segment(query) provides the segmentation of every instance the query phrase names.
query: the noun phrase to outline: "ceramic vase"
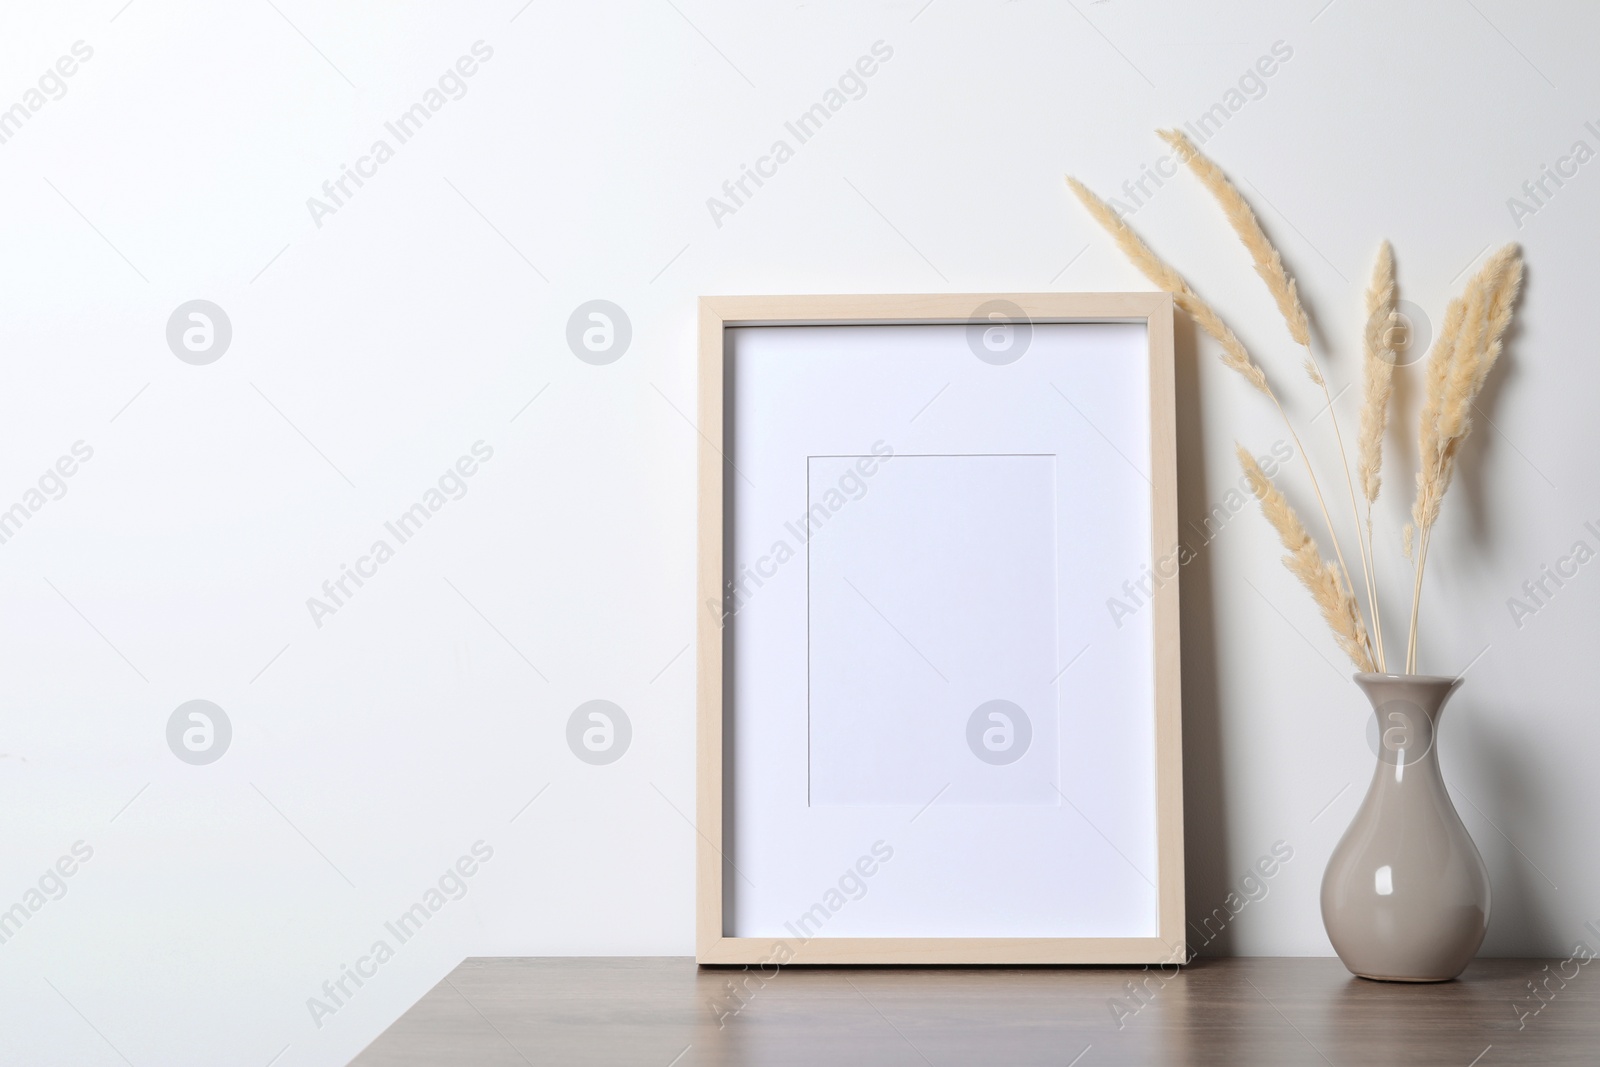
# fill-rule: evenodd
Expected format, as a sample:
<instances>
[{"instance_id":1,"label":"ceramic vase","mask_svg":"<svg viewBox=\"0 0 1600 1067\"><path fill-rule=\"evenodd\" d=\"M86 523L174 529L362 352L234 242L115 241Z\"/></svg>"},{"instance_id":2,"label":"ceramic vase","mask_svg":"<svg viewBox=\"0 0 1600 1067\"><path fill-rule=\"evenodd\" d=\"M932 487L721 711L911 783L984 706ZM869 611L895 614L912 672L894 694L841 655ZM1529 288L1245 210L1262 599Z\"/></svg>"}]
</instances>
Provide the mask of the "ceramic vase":
<instances>
[{"instance_id":1,"label":"ceramic vase","mask_svg":"<svg viewBox=\"0 0 1600 1067\"><path fill-rule=\"evenodd\" d=\"M1367 696L1377 718L1378 762L1364 800L1330 858L1322 883L1321 906L1326 931L1340 959L1351 972L1363 978L1393 981L1429 982L1450 980L1463 971L1483 941L1489 917L1490 887L1486 867L1450 798L1440 772L1437 739L1441 712L1461 680L1434 676L1357 673L1354 680Z\"/></svg>"}]
</instances>

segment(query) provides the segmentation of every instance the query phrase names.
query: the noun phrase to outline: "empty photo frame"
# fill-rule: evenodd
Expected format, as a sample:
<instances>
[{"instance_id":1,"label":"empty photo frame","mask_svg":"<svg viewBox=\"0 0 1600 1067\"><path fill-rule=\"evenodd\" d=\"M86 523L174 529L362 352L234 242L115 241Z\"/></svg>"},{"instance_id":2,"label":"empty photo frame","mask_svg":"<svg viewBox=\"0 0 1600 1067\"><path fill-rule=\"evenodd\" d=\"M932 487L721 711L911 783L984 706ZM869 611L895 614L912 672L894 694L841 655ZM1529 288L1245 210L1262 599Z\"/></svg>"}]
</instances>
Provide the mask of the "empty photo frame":
<instances>
[{"instance_id":1,"label":"empty photo frame","mask_svg":"<svg viewBox=\"0 0 1600 1067\"><path fill-rule=\"evenodd\" d=\"M700 307L697 960L703 964L1148 963L1183 958L1183 876L1172 301L1161 294L703 297Z\"/></svg>"}]
</instances>

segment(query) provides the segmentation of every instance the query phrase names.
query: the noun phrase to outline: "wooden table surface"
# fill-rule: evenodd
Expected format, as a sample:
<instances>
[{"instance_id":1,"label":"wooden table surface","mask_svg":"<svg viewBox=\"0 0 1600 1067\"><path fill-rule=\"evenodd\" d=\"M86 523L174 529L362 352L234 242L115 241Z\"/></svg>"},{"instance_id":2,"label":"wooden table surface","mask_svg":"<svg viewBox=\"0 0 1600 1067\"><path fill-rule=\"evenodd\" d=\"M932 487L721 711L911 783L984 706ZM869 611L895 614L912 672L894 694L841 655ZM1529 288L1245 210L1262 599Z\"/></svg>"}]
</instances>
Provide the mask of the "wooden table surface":
<instances>
[{"instance_id":1,"label":"wooden table surface","mask_svg":"<svg viewBox=\"0 0 1600 1067\"><path fill-rule=\"evenodd\" d=\"M1104 1065L1438 1065L1442 1067L1496 1067L1501 1064L1600 1065L1600 982L1577 964L1550 960L1478 960L1455 982L1436 984L1377 983L1353 977L1334 958L1251 958L1199 960L1175 975L1137 969L791 968L767 975L736 969L701 969L683 958L487 958L466 960L352 1062L361 1067L440 1065L619 1064L634 1067L698 1067L704 1065L1026 1065L1097 1067ZM746 984L740 1000L732 999L729 982ZM1542 982L1543 1001L1534 999L1528 982Z\"/></svg>"}]
</instances>

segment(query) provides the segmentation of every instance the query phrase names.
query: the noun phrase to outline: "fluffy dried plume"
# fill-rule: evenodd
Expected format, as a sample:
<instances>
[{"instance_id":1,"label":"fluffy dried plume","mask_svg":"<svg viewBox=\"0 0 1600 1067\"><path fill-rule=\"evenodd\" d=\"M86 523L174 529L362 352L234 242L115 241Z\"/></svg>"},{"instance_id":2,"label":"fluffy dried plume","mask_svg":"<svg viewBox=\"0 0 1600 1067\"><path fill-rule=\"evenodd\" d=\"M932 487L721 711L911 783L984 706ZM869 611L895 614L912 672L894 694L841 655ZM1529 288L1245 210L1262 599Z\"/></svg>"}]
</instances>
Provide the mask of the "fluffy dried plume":
<instances>
[{"instance_id":1,"label":"fluffy dried plume","mask_svg":"<svg viewBox=\"0 0 1600 1067\"><path fill-rule=\"evenodd\" d=\"M1372 279L1366 294L1366 324L1364 334L1364 371L1363 398L1358 439L1358 474L1363 494L1369 506L1377 499L1381 486L1382 449L1393 388L1393 375L1395 352L1392 341L1398 300L1392 248L1386 240L1380 248Z\"/></svg>"},{"instance_id":2,"label":"fluffy dried plume","mask_svg":"<svg viewBox=\"0 0 1600 1067\"><path fill-rule=\"evenodd\" d=\"M1429 509L1436 506L1437 473L1441 467L1444 448L1438 433L1439 416L1444 402L1448 372L1453 352L1458 342L1466 312L1467 299L1457 296L1448 305L1441 329L1429 354L1424 373L1424 399L1418 425L1419 467L1417 477L1417 494L1412 513L1412 525L1418 533L1426 528Z\"/></svg>"},{"instance_id":3,"label":"fluffy dried plume","mask_svg":"<svg viewBox=\"0 0 1600 1067\"><path fill-rule=\"evenodd\" d=\"M1239 445L1237 452L1240 464L1266 518L1276 531L1285 550L1284 564L1301 582L1313 598L1340 647L1359 671L1373 671L1373 664L1367 632L1357 603L1339 577L1338 570L1321 556L1315 544L1283 494L1274 485L1247 450Z\"/></svg>"},{"instance_id":4,"label":"fluffy dried plume","mask_svg":"<svg viewBox=\"0 0 1600 1067\"><path fill-rule=\"evenodd\" d=\"M1440 337L1429 356L1426 376L1424 405L1419 422L1418 492L1412 515L1418 538L1425 542L1453 476L1455 458L1472 427L1471 413L1474 403L1500 353L1522 279L1523 267L1518 247L1512 243L1497 251L1471 281L1463 294L1451 302Z\"/></svg>"},{"instance_id":5,"label":"fluffy dried plume","mask_svg":"<svg viewBox=\"0 0 1600 1067\"><path fill-rule=\"evenodd\" d=\"M1479 276L1481 285L1475 309L1469 301L1469 319L1474 327L1470 344L1465 336L1456 351L1440 416L1440 435L1449 438L1464 437L1470 428L1471 405L1480 391L1502 348L1502 335L1509 325L1512 309L1522 281L1522 265L1517 245L1507 245L1492 256Z\"/></svg>"},{"instance_id":6,"label":"fluffy dried plume","mask_svg":"<svg viewBox=\"0 0 1600 1067\"><path fill-rule=\"evenodd\" d=\"M1214 310L1198 296L1181 275L1162 260L1135 234L1110 206L1075 178L1068 176L1066 181L1079 200L1099 224L1113 239L1123 253L1152 284L1173 295L1175 303L1191 317L1202 329L1222 346L1222 362L1245 377L1258 391L1271 396L1264 372L1249 356L1242 343Z\"/></svg>"},{"instance_id":7,"label":"fluffy dried plume","mask_svg":"<svg viewBox=\"0 0 1600 1067\"><path fill-rule=\"evenodd\" d=\"M1282 314L1291 337L1296 343L1309 348L1310 342L1307 318L1293 279L1289 277L1278 252L1267 238L1253 210L1220 168L1201 152L1181 130L1157 131L1209 191L1222 209L1228 222L1251 256L1256 271L1266 284ZM1307 371L1320 385L1320 374L1308 360Z\"/></svg>"}]
</instances>

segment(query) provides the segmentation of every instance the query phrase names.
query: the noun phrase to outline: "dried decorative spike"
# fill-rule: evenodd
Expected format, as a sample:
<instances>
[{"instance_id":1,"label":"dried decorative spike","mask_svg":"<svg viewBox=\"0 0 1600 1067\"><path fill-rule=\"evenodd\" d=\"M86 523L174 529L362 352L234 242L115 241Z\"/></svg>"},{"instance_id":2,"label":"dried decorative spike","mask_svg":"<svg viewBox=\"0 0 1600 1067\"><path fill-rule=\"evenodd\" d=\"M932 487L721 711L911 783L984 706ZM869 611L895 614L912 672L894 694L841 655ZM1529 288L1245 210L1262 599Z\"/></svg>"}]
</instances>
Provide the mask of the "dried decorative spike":
<instances>
[{"instance_id":1,"label":"dried decorative spike","mask_svg":"<svg viewBox=\"0 0 1600 1067\"><path fill-rule=\"evenodd\" d=\"M1239 445L1237 452L1241 466L1265 516L1277 532L1285 551L1284 564L1310 593L1341 648L1360 671L1373 671L1370 645L1359 607L1333 565L1324 559L1285 497L1274 485L1247 450Z\"/></svg>"},{"instance_id":2,"label":"dried decorative spike","mask_svg":"<svg viewBox=\"0 0 1600 1067\"><path fill-rule=\"evenodd\" d=\"M1180 274L1164 262L1132 231L1113 209L1080 182L1069 176L1067 182L1079 200L1113 239L1127 258L1157 287L1172 294L1177 305L1194 319L1206 333L1220 343L1223 349L1222 363L1243 375L1259 392L1270 395L1265 374L1249 356L1242 343L1211 307L1198 296Z\"/></svg>"},{"instance_id":3,"label":"dried decorative spike","mask_svg":"<svg viewBox=\"0 0 1600 1067\"><path fill-rule=\"evenodd\" d=\"M1157 131L1210 192L1222 208L1229 223L1251 256L1258 274L1266 284L1280 310L1292 339L1297 343L1310 348L1308 321L1293 279L1289 277L1278 252L1267 238L1251 208L1220 168L1201 152L1181 130ZM1322 384L1321 375L1309 360L1306 368L1314 383Z\"/></svg>"},{"instance_id":4,"label":"dried decorative spike","mask_svg":"<svg viewBox=\"0 0 1600 1067\"><path fill-rule=\"evenodd\" d=\"M1377 499L1381 485L1382 448L1392 393L1395 352L1392 341L1398 298L1392 249L1386 240L1380 248L1371 283L1366 294L1366 323L1364 333L1364 373L1363 402L1358 439L1358 474L1363 494L1369 506Z\"/></svg>"}]
</instances>

